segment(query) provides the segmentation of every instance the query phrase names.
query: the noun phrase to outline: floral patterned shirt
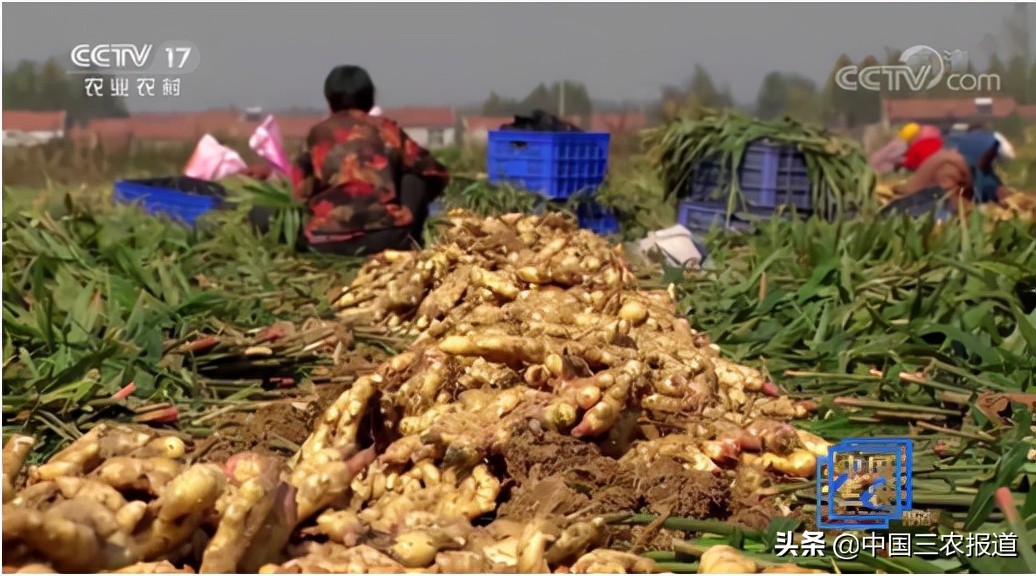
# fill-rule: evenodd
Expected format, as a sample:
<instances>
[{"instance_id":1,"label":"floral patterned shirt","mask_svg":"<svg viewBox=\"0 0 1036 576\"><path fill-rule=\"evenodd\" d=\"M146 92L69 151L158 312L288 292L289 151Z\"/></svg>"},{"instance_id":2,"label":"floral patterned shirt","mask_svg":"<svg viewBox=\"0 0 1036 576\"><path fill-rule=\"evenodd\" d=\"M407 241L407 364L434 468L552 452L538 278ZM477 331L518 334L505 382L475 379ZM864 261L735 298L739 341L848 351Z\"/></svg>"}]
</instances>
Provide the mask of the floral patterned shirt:
<instances>
[{"instance_id":1,"label":"floral patterned shirt","mask_svg":"<svg viewBox=\"0 0 1036 576\"><path fill-rule=\"evenodd\" d=\"M399 203L398 192L403 175L410 174L426 179L439 179L444 186L449 179L448 170L425 149L412 140L397 123L387 118L372 116L360 111L352 110L334 113L311 129L306 141L306 150L294 163L292 178L296 198L305 201L311 215L305 230L306 238L313 243L353 240L368 232L412 225L414 217L410 210Z\"/></svg>"}]
</instances>

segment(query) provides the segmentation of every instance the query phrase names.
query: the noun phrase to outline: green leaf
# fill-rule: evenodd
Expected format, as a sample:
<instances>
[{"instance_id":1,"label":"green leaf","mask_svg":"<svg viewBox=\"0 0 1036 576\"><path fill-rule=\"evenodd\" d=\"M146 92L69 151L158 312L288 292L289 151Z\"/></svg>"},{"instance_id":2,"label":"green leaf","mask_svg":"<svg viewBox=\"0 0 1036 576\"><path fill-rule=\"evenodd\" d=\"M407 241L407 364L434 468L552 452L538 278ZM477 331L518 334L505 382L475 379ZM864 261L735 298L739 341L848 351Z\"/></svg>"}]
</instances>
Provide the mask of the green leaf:
<instances>
[{"instance_id":1,"label":"green leaf","mask_svg":"<svg viewBox=\"0 0 1036 576\"><path fill-rule=\"evenodd\" d=\"M1029 446L1025 444L1015 444L997 461L996 472L994 479L983 484L976 495L973 503L969 510L964 525L964 530L969 532L974 531L985 522L994 507L994 492L1001 487L1011 487L1028 459Z\"/></svg>"},{"instance_id":2,"label":"green leaf","mask_svg":"<svg viewBox=\"0 0 1036 576\"><path fill-rule=\"evenodd\" d=\"M954 326L943 324L928 324L916 330L916 335L921 338L934 334L941 334L948 340L962 344L968 353L978 355L984 364L997 364L1001 361L998 353L992 346L973 335L967 333Z\"/></svg>"},{"instance_id":3,"label":"green leaf","mask_svg":"<svg viewBox=\"0 0 1036 576\"><path fill-rule=\"evenodd\" d=\"M787 517L777 517L772 519L762 534L761 539L765 547L763 551L769 553L774 551L776 545L778 533L789 532L795 532L801 525L803 521Z\"/></svg>"}]
</instances>

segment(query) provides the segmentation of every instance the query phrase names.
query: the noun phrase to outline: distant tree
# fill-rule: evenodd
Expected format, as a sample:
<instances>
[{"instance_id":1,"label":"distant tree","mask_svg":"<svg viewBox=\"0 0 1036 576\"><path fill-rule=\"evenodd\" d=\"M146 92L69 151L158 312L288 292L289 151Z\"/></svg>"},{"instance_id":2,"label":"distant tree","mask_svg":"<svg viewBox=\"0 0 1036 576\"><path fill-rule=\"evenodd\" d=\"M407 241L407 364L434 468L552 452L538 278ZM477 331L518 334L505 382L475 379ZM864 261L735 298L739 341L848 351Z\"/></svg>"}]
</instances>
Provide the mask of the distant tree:
<instances>
[{"instance_id":1,"label":"distant tree","mask_svg":"<svg viewBox=\"0 0 1036 576\"><path fill-rule=\"evenodd\" d=\"M54 110L66 108L74 105L74 101L78 99L71 93L72 87L66 71L54 60L50 59L44 63L39 72L37 91L38 104L41 108Z\"/></svg>"},{"instance_id":2,"label":"distant tree","mask_svg":"<svg viewBox=\"0 0 1036 576\"><path fill-rule=\"evenodd\" d=\"M12 70L4 70L3 79L3 97L5 108L16 109L26 109L33 104L38 93L37 82L37 65L33 62L24 59Z\"/></svg>"},{"instance_id":3,"label":"distant tree","mask_svg":"<svg viewBox=\"0 0 1036 576\"><path fill-rule=\"evenodd\" d=\"M548 94L552 104L549 110L554 114L561 115L561 86L565 86L564 101L564 116L576 115L588 120L593 111L593 105L587 89L584 84L572 81L566 80L562 83L553 83Z\"/></svg>"},{"instance_id":4,"label":"distant tree","mask_svg":"<svg viewBox=\"0 0 1036 576\"><path fill-rule=\"evenodd\" d=\"M692 75L682 88L668 86L663 88L661 101L658 106L655 113L662 121L670 121L688 112L695 113L702 108L725 109L735 108L735 105L728 86L724 86L722 90L717 89L711 77L705 68L697 64Z\"/></svg>"},{"instance_id":5,"label":"distant tree","mask_svg":"<svg viewBox=\"0 0 1036 576\"><path fill-rule=\"evenodd\" d=\"M849 127L860 126L877 122L881 120L881 106L882 96L879 91L869 90L858 90L851 93L850 119ZM879 61L872 55L868 55L858 65L860 69L880 65Z\"/></svg>"},{"instance_id":6,"label":"distant tree","mask_svg":"<svg viewBox=\"0 0 1036 576\"><path fill-rule=\"evenodd\" d=\"M783 73L774 71L765 76L756 99L755 108L755 113L759 118L767 120L776 119L785 113L788 103L788 86Z\"/></svg>"},{"instance_id":7,"label":"distant tree","mask_svg":"<svg viewBox=\"0 0 1036 576\"><path fill-rule=\"evenodd\" d=\"M550 111L554 109L550 91L544 83L539 83L524 99L520 101L520 108L527 113L535 109Z\"/></svg>"},{"instance_id":8,"label":"distant tree","mask_svg":"<svg viewBox=\"0 0 1036 576\"><path fill-rule=\"evenodd\" d=\"M827 106L815 83L810 79L798 74L789 73L772 72L765 77L756 102L756 115L763 119L774 119L782 117L789 117L803 122L820 123L827 121L829 117Z\"/></svg>"},{"instance_id":9,"label":"distant tree","mask_svg":"<svg viewBox=\"0 0 1036 576\"><path fill-rule=\"evenodd\" d=\"M993 53L989 58L986 69L986 73L1006 75L1007 69L1003 62L997 54Z\"/></svg>"},{"instance_id":10,"label":"distant tree","mask_svg":"<svg viewBox=\"0 0 1036 576\"><path fill-rule=\"evenodd\" d=\"M828 115L824 100L817 87L816 83L807 77L796 74L786 74L784 78L786 89L785 106L784 115L803 122L820 123L824 122Z\"/></svg>"},{"instance_id":11,"label":"distant tree","mask_svg":"<svg viewBox=\"0 0 1036 576\"><path fill-rule=\"evenodd\" d=\"M735 101L732 95L732 91L729 83L725 82L717 97L716 107L723 108L736 108L737 106Z\"/></svg>"},{"instance_id":12,"label":"distant tree","mask_svg":"<svg viewBox=\"0 0 1036 576\"><path fill-rule=\"evenodd\" d=\"M560 115L562 82L555 82L548 87L544 82L538 85L520 101L504 98L493 91L481 107L482 114L489 116L507 116L519 114L529 114L536 110L541 110L550 114ZM565 115L587 117L592 113L593 104L585 84L565 79L564 84L565 89L564 98Z\"/></svg>"},{"instance_id":13,"label":"distant tree","mask_svg":"<svg viewBox=\"0 0 1036 576\"><path fill-rule=\"evenodd\" d=\"M881 64L876 58L871 54L856 64L848 55L842 54L838 58L828 78L821 96L818 100L823 103L824 109L820 117L826 117L827 121L843 127L849 128L879 121L881 116L881 104L882 94L877 91L863 89L849 90L839 87L836 82L838 71L845 67L855 65L860 69Z\"/></svg>"},{"instance_id":14,"label":"distant tree","mask_svg":"<svg viewBox=\"0 0 1036 576\"><path fill-rule=\"evenodd\" d=\"M885 65L895 65L900 63L900 58L902 54L902 50L898 48L892 47L885 47L886 56Z\"/></svg>"},{"instance_id":15,"label":"distant tree","mask_svg":"<svg viewBox=\"0 0 1036 576\"><path fill-rule=\"evenodd\" d=\"M650 111L654 121L661 122L667 122L675 119L681 114L681 107L684 96L682 90L674 86L663 86L661 98L657 106Z\"/></svg>"},{"instance_id":16,"label":"distant tree","mask_svg":"<svg viewBox=\"0 0 1036 576\"><path fill-rule=\"evenodd\" d=\"M1014 97L1021 102L1027 102L1032 98L1036 96L1029 80L1029 67L1023 55L1016 55L1010 59L1005 73L1002 77L1001 90Z\"/></svg>"},{"instance_id":17,"label":"distant tree","mask_svg":"<svg viewBox=\"0 0 1036 576\"><path fill-rule=\"evenodd\" d=\"M693 75L687 84L688 105L693 107L716 108L728 108L734 106L728 90L721 91L717 89L709 73L702 65L698 64L694 69Z\"/></svg>"},{"instance_id":18,"label":"distant tree","mask_svg":"<svg viewBox=\"0 0 1036 576\"><path fill-rule=\"evenodd\" d=\"M1036 88L1031 88L1036 85L1036 61L1034 61L1029 68L1027 87L1029 87L1027 93L1027 97L1025 101L1028 104L1036 104Z\"/></svg>"},{"instance_id":19,"label":"distant tree","mask_svg":"<svg viewBox=\"0 0 1036 576\"><path fill-rule=\"evenodd\" d=\"M906 87L901 85L898 90L892 90L888 86L882 94L884 98L906 99L919 97L921 94ZM895 47L885 47L886 56L884 64L889 65L898 65L902 64L900 59L902 56L902 50Z\"/></svg>"},{"instance_id":20,"label":"distant tree","mask_svg":"<svg viewBox=\"0 0 1036 576\"><path fill-rule=\"evenodd\" d=\"M50 59L41 65L30 61L22 61L12 70L3 70L3 95L5 108L38 111L61 110L67 112L68 123L83 123L93 118L116 117L125 117L129 115L123 99L107 95L97 96L87 96L82 83L82 77L69 75L56 60Z\"/></svg>"},{"instance_id":21,"label":"distant tree","mask_svg":"<svg viewBox=\"0 0 1036 576\"><path fill-rule=\"evenodd\" d=\"M505 99L493 91L483 105L481 111L484 116L502 116L513 115L518 107L518 103L513 100Z\"/></svg>"},{"instance_id":22,"label":"distant tree","mask_svg":"<svg viewBox=\"0 0 1036 576\"><path fill-rule=\"evenodd\" d=\"M840 69L855 64L847 54L841 54L836 61L828 77L823 93L823 101L828 115L827 122L849 127L855 92L843 89L836 84L836 75Z\"/></svg>"}]
</instances>

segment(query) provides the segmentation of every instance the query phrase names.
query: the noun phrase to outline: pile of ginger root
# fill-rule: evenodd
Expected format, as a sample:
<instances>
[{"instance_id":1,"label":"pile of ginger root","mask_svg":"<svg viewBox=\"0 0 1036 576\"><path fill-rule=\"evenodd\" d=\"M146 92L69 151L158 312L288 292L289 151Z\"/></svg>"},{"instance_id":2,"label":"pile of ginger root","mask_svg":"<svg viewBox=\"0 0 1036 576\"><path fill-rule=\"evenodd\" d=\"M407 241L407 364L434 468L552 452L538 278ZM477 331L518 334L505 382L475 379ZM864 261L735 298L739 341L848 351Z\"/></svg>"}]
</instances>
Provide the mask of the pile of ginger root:
<instances>
[{"instance_id":1,"label":"pile of ginger root","mask_svg":"<svg viewBox=\"0 0 1036 576\"><path fill-rule=\"evenodd\" d=\"M828 442L788 425L813 411L813 403L789 400L763 373L723 358L717 347L678 314L672 290L640 290L620 250L559 214L486 217L451 211L448 227L434 247L414 252L385 252L369 258L353 283L334 297L339 322L348 327L377 327L411 334L412 345L359 378L318 416L309 438L289 461L249 452L222 462L186 463L180 439L129 426L102 424L17 482L27 452L12 440L4 451L4 571L175 571L289 573L318 572L586 572L637 573L655 571L650 559L617 548L605 515L622 511L591 506L574 513L556 513L545 493L542 507L516 518L500 511L520 484L500 462L518 434L555 435L598 446L625 469L648 469L662 460L678 462L685 470L725 479L812 478L818 456L826 453Z\"/></svg>"}]
</instances>

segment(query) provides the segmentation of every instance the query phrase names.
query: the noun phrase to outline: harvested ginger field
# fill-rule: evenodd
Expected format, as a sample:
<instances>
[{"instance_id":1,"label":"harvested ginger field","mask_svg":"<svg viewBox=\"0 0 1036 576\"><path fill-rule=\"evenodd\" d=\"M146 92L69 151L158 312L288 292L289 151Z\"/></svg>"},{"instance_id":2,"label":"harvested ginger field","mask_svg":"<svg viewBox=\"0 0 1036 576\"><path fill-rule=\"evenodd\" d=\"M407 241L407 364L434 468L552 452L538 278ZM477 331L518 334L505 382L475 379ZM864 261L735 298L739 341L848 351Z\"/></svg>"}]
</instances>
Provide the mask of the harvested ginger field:
<instances>
[{"instance_id":1,"label":"harvested ginger field","mask_svg":"<svg viewBox=\"0 0 1036 576\"><path fill-rule=\"evenodd\" d=\"M808 416L814 404L787 399L760 371L731 362L677 313L671 290L641 290L618 250L560 215L483 218L457 213L436 247L417 253L385 253L368 261L334 304L343 326L376 326L414 339L410 345L322 402L270 405L242 418L233 457L224 446L188 445L174 435L116 424L102 424L45 462L19 474L25 451L17 436L5 450L5 495L5 566L79 572L165 570L293 572L438 570L444 572L653 571L651 560L631 553L673 539L657 525L639 529L610 522L622 511L726 520L757 530L790 510L766 488L773 477L811 479L816 458L828 445L819 437L787 426L789 420ZM305 347L340 356L350 332L338 329ZM290 460L263 450L273 436L302 445ZM287 335L276 327L257 337L245 354L273 353L259 343Z\"/></svg>"},{"instance_id":2,"label":"harvested ginger field","mask_svg":"<svg viewBox=\"0 0 1036 576\"><path fill-rule=\"evenodd\" d=\"M1017 394L986 372L950 383L954 340L902 345L896 332L846 324L831 334L835 343L853 331L852 363L840 370L799 317L839 313L825 286L848 281L816 276L824 263L805 264L793 255L831 232L817 222L790 225L792 247L778 222L751 238L713 240L722 268L710 276L644 273L621 247L576 226L562 214L485 216L454 211L428 250L374 256L353 273L344 262L303 262L263 253L246 257L255 264L244 277L232 274L242 260L195 248L247 244L235 228L220 228L213 239L164 236L186 282L158 287L140 310L162 311L154 302L178 302L175 330L160 316L147 317L166 337L154 351L153 372L125 372L140 352L122 347L105 358L128 362L114 371L73 340L55 348L80 355L61 369L24 362L52 347L16 310L38 310L46 294L23 291L22 303L6 305L5 328L21 345L5 364L4 565L8 572L640 572L914 571L919 566L873 557L850 561L773 556L773 533L814 525L810 499L817 457L840 438L866 432L912 434L919 447L916 499L952 529L1008 525L992 500L976 509L974 489L1023 492L1033 453L1016 449L1031 443L1025 364L1008 364ZM29 238L78 236L85 255L111 261L109 285L128 272L110 246L139 248L156 235L143 218L130 239L104 241L100 219L74 212L60 219L4 224L26 277L48 260L30 257ZM884 277L896 291L913 289L891 269L922 269L923 282L963 280L904 248L898 262L863 251L845 273ZM893 221L880 237L913 246L915 236L926 237L933 260L969 230L931 226ZM78 325L108 341L99 319L119 317L109 308L87 323L94 303L119 301L119 293L96 290L94 299L51 320L74 337ZM1025 224L1012 222L991 233L976 219L969 242L988 232L988 250L1024 258ZM788 272L804 267L796 308L780 304L735 317L727 309L749 310L766 298L787 300ZM183 310L199 292L231 291L262 296L207 302L202 323ZM91 285L91 278L58 267L56 293ZM890 298L863 282L856 305ZM862 223L835 248L856 251ZM964 558L924 562L927 569L966 565ZM52 421L55 415L87 433L80 438ZM306 291L318 277L327 307ZM750 267L763 258L771 264L770 280ZM889 349L902 350L898 365L880 363ZM934 309L910 322L935 322L945 314ZM974 477L978 468L1001 471L1003 479ZM1028 340L1017 338L1000 346L1022 350ZM22 401L9 402L9 377ZM63 399L67 389L82 395L78 403ZM942 358L942 364L922 365L928 355Z\"/></svg>"}]
</instances>

